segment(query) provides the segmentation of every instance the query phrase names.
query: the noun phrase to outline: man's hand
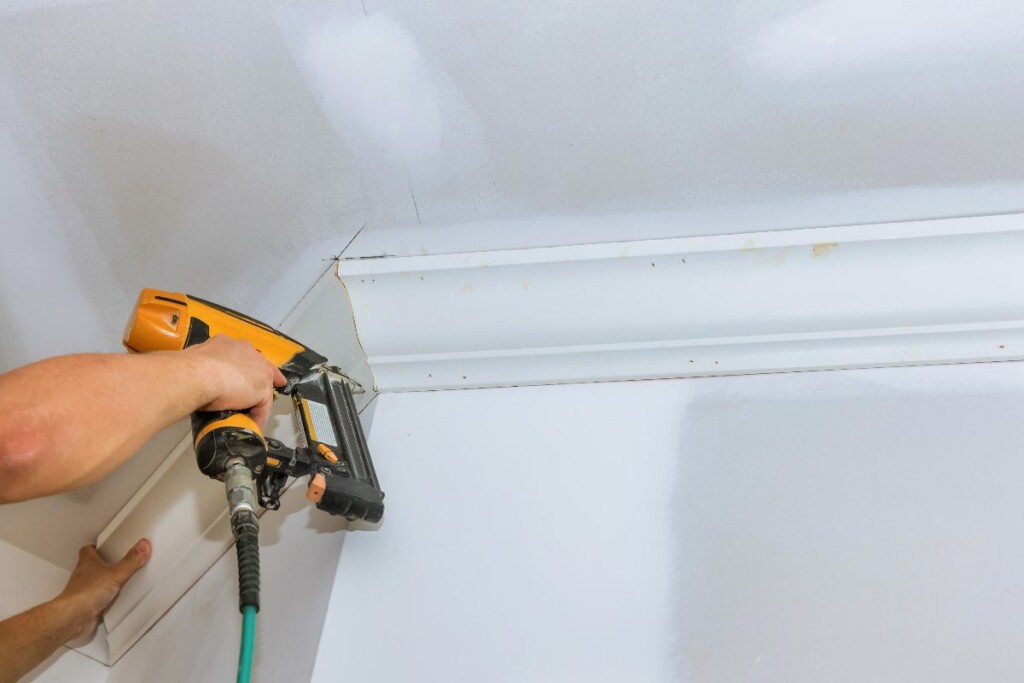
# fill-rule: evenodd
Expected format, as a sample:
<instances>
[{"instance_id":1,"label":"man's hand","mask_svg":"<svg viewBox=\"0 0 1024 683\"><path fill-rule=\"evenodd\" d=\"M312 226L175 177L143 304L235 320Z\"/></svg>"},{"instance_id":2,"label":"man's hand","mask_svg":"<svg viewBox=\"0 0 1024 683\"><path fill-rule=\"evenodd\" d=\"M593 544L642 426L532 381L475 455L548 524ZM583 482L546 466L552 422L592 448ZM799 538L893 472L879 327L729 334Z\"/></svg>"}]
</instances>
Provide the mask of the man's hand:
<instances>
[{"instance_id":1,"label":"man's hand","mask_svg":"<svg viewBox=\"0 0 1024 683\"><path fill-rule=\"evenodd\" d=\"M224 336L216 336L208 341L184 350L199 362L199 370L208 381L208 388L212 395L201 410L208 411L231 410L249 410L249 415L261 428L268 418L274 398L274 387L283 387L287 381L278 368L265 359L249 341L243 341Z\"/></svg>"},{"instance_id":2,"label":"man's hand","mask_svg":"<svg viewBox=\"0 0 1024 683\"><path fill-rule=\"evenodd\" d=\"M183 351L164 351L132 355L86 354L44 360L0 375L0 504L49 495L96 482L137 451L156 432L197 410L246 410L257 424L263 425L269 415L274 387L287 384L281 372L248 342L219 336Z\"/></svg>"},{"instance_id":3,"label":"man's hand","mask_svg":"<svg viewBox=\"0 0 1024 683\"><path fill-rule=\"evenodd\" d=\"M103 613L115 599L122 586L148 561L151 551L150 541L142 539L119 562L111 564L101 560L94 545L85 546L80 550L78 562L64 590L54 599L0 622L0 683L13 683L44 661L62 644L89 634L96 628Z\"/></svg>"},{"instance_id":4,"label":"man's hand","mask_svg":"<svg viewBox=\"0 0 1024 683\"><path fill-rule=\"evenodd\" d=\"M122 586L140 569L147 563L151 554L151 546L148 540L142 539L119 561L113 564L105 562L100 556L94 544L80 548L78 562L65 588L55 601L64 603L75 617L74 628L69 640L90 634L96 627L103 613L117 596Z\"/></svg>"}]
</instances>

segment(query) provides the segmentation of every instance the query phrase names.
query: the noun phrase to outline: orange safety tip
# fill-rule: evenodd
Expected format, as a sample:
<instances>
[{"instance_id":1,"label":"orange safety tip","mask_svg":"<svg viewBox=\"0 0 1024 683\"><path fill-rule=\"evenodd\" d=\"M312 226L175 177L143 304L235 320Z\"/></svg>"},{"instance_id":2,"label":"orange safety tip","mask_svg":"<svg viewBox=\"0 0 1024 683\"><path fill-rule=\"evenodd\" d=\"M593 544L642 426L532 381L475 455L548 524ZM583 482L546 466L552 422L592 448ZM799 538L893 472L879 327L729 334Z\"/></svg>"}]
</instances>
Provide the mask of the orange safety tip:
<instances>
[{"instance_id":1,"label":"orange safety tip","mask_svg":"<svg viewBox=\"0 0 1024 683\"><path fill-rule=\"evenodd\" d=\"M316 473L310 482L306 495L307 499L316 503L319 503L322 499L326 491L326 481L324 475L320 473Z\"/></svg>"},{"instance_id":2,"label":"orange safety tip","mask_svg":"<svg viewBox=\"0 0 1024 683\"><path fill-rule=\"evenodd\" d=\"M326 444L320 443L318 446L318 451L320 455L333 464L338 464L338 458L336 455Z\"/></svg>"}]
</instances>

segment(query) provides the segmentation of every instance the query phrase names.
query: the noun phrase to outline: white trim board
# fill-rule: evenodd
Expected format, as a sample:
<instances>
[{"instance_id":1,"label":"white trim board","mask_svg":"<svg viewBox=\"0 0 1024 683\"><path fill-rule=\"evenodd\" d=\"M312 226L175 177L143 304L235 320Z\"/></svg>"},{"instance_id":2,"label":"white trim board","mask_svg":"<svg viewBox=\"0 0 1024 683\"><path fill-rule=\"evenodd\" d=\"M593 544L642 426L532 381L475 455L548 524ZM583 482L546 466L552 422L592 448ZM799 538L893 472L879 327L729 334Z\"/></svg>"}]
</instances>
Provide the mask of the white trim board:
<instances>
[{"instance_id":1,"label":"white trim board","mask_svg":"<svg viewBox=\"0 0 1024 683\"><path fill-rule=\"evenodd\" d=\"M187 427L183 422L181 440L160 466L101 533L97 541L100 552L108 560L119 558L141 537L151 538L154 553L149 563L122 591L118 599L104 615L108 652L104 652L93 643L89 653L112 666L205 572L233 543L227 520L223 486L204 477L196 468ZM373 398L373 380L355 335L351 312L345 292L330 271L323 277L282 325L283 330L326 356L366 389L354 397L361 412ZM268 434L286 443L295 443L296 432L289 400L278 400L268 427Z\"/></svg>"},{"instance_id":2,"label":"white trim board","mask_svg":"<svg viewBox=\"0 0 1024 683\"><path fill-rule=\"evenodd\" d=\"M1024 254L1024 214L1009 215L441 255L342 259L337 270L351 297L359 334L380 392L699 376L920 364L1024 359L1024 290L1019 285Z\"/></svg>"}]
</instances>

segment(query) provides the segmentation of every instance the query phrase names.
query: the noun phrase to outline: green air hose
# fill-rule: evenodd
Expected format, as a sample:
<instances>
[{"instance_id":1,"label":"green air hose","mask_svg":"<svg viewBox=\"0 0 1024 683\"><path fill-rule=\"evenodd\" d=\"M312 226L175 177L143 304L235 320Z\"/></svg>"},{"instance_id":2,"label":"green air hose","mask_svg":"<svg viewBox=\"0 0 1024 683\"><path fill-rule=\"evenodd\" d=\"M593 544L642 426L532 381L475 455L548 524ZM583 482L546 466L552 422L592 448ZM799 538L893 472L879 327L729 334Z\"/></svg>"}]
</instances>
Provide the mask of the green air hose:
<instances>
[{"instance_id":1,"label":"green air hose","mask_svg":"<svg viewBox=\"0 0 1024 683\"><path fill-rule=\"evenodd\" d=\"M237 683L249 683L251 677L254 648L256 615L259 609L259 561L258 520L253 513L245 510L236 513L231 520L236 543L239 570L240 608L242 615L242 630Z\"/></svg>"},{"instance_id":2,"label":"green air hose","mask_svg":"<svg viewBox=\"0 0 1024 683\"><path fill-rule=\"evenodd\" d=\"M260 578L259 545L259 522L255 512L254 482L251 471L240 457L228 461L224 478L229 506L230 524L236 548L239 582L239 607L242 614L242 628L237 683L249 683L251 677L254 648L256 615L259 610Z\"/></svg>"},{"instance_id":3,"label":"green air hose","mask_svg":"<svg viewBox=\"0 0 1024 683\"><path fill-rule=\"evenodd\" d=\"M239 575L239 605L242 616L242 630L237 683L249 683L252 671L254 647L256 614L259 610L259 590L260 586L258 526L258 520L254 514L247 510L240 510L233 515L231 521L232 530L236 541Z\"/></svg>"},{"instance_id":4,"label":"green air hose","mask_svg":"<svg viewBox=\"0 0 1024 683\"><path fill-rule=\"evenodd\" d=\"M255 635L255 625L257 609L255 605L247 605L242 608L242 632L237 679L237 683L249 683L251 677Z\"/></svg>"}]
</instances>

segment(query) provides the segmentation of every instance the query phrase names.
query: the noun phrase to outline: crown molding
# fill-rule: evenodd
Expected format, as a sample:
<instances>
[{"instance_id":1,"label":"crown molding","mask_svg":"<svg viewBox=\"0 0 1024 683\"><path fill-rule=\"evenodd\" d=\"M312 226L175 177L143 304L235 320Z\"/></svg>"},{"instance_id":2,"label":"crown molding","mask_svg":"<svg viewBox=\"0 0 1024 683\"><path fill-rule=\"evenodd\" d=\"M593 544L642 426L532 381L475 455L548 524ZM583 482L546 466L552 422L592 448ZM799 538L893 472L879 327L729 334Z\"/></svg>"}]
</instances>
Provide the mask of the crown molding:
<instances>
[{"instance_id":1,"label":"crown molding","mask_svg":"<svg viewBox=\"0 0 1024 683\"><path fill-rule=\"evenodd\" d=\"M904 365L1024 359L1024 290L1019 285L1024 248L1024 215L1009 215L439 255L341 259L337 272L350 293L360 339L381 392L744 374Z\"/></svg>"}]
</instances>

